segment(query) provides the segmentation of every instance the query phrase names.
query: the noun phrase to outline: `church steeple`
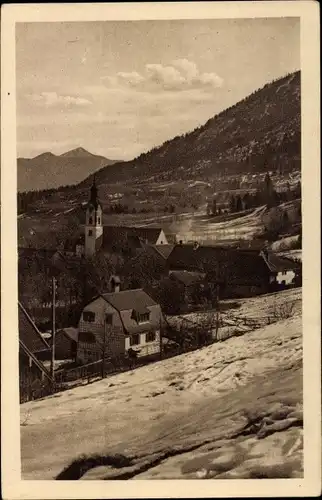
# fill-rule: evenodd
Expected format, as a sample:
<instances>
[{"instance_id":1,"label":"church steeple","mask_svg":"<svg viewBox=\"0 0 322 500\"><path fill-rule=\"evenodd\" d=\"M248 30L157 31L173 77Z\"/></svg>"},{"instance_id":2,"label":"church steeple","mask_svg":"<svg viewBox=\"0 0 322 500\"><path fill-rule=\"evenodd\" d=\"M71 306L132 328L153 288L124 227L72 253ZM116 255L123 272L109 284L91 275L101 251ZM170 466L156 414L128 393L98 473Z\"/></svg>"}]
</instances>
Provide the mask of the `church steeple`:
<instances>
[{"instance_id":1,"label":"church steeple","mask_svg":"<svg viewBox=\"0 0 322 500\"><path fill-rule=\"evenodd\" d=\"M93 183L90 190L90 203L92 203L96 209L99 203L98 198L98 190L96 184L96 177L94 174Z\"/></svg>"},{"instance_id":2,"label":"church steeple","mask_svg":"<svg viewBox=\"0 0 322 500\"><path fill-rule=\"evenodd\" d=\"M89 257L93 256L100 247L102 242L103 229L102 218L102 208L100 203L98 199L98 188L97 190L95 175L94 176L93 183L90 190L90 197L89 201L87 205L86 213L85 234L85 256Z\"/></svg>"}]
</instances>

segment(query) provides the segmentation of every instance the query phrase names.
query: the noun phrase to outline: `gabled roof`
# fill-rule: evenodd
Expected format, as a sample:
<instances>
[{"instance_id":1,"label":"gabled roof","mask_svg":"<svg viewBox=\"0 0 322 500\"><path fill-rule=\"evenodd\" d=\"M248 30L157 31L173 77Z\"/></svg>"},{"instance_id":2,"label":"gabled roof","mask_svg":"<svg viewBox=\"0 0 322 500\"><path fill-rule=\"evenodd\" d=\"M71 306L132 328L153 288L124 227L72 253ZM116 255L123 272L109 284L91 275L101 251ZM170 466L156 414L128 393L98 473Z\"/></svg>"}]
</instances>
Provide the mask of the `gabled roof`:
<instances>
[{"instance_id":1,"label":"gabled roof","mask_svg":"<svg viewBox=\"0 0 322 500\"><path fill-rule=\"evenodd\" d=\"M65 334L69 339L77 342L78 340L79 332L77 328L71 327L67 327L59 330L58 330L56 335L61 334Z\"/></svg>"},{"instance_id":2,"label":"gabled roof","mask_svg":"<svg viewBox=\"0 0 322 500\"><path fill-rule=\"evenodd\" d=\"M266 254L263 251L262 256L266 263L271 272L281 272L289 270L297 270L301 268L300 264L293 261L293 260L281 257L273 253L270 253Z\"/></svg>"},{"instance_id":3,"label":"gabled roof","mask_svg":"<svg viewBox=\"0 0 322 500\"><path fill-rule=\"evenodd\" d=\"M118 311L133 310L133 309L139 312L142 311L151 306L158 305L143 289L134 289L132 290L126 290L117 292L109 293L102 294L101 296Z\"/></svg>"},{"instance_id":4,"label":"gabled roof","mask_svg":"<svg viewBox=\"0 0 322 500\"><path fill-rule=\"evenodd\" d=\"M23 353L27 356L32 359L34 363L40 371L44 373L48 380L52 381L51 375L47 369L41 361L37 357L37 353L50 350L49 346L45 340L41 335L39 331L27 312L24 308L20 302L18 302L19 337L19 351Z\"/></svg>"},{"instance_id":5,"label":"gabled roof","mask_svg":"<svg viewBox=\"0 0 322 500\"><path fill-rule=\"evenodd\" d=\"M215 264L219 257L224 257L227 253L227 248L214 246L197 246L194 244L178 244L180 245L175 245L167 260L170 269L177 270L183 269L191 271L204 271L204 267L208 265Z\"/></svg>"},{"instance_id":6,"label":"gabled roof","mask_svg":"<svg viewBox=\"0 0 322 500\"><path fill-rule=\"evenodd\" d=\"M36 248L26 247L19 247L18 250L18 258L28 258L50 260L56 254L57 250L55 249Z\"/></svg>"},{"instance_id":7,"label":"gabled roof","mask_svg":"<svg viewBox=\"0 0 322 500\"><path fill-rule=\"evenodd\" d=\"M183 270L184 271L170 271L169 276L174 278L185 286L188 287L192 285L200 283L205 279L206 275L205 273L193 272L191 272Z\"/></svg>"},{"instance_id":8,"label":"gabled roof","mask_svg":"<svg viewBox=\"0 0 322 500\"><path fill-rule=\"evenodd\" d=\"M139 237L139 239L150 244L155 244L157 241L162 231L162 228L158 227L159 228L149 227L133 227L132 230L135 235Z\"/></svg>"},{"instance_id":9,"label":"gabled roof","mask_svg":"<svg viewBox=\"0 0 322 500\"><path fill-rule=\"evenodd\" d=\"M168 259L168 258L172 251L174 247L174 245L170 244L163 244L161 245L152 245L152 248L160 254L164 259Z\"/></svg>"},{"instance_id":10,"label":"gabled roof","mask_svg":"<svg viewBox=\"0 0 322 500\"><path fill-rule=\"evenodd\" d=\"M134 289L132 290L126 290L118 292L102 294L92 299L87 305L89 305L100 297L101 297L114 308L118 313L124 329L125 335L149 331L152 328L159 326L159 319L157 320L158 324L151 322L151 319L142 323L137 322L133 314L134 311L140 314L148 313L151 306L157 306L158 304L142 289ZM96 337L100 338L100 335L94 332L81 332L80 330L78 340L92 343L96 341ZM128 314L128 311L132 311L132 314Z\"/></svg>"},{"instance_id":11,"label":"gabled roof","mask_svg":"<svg viewBox=\"0 0 322 500\"><path fill-rule=\"evenodd\" d=\"M43 351L50 350L50 346L42 336L35 324L25 309L20 302L18 302L19 320L19 338L23 345L27 347L29 351L35 354L38 352Z\"/></svg>"},{"instance_id":12,"label":"gabled roof","mask_svg":"<svg viewBox=\"0 0 322 500\"><path fill-rule=\"evenodd\" d=\"M260 282L268 273L280 270L286 270L300 267L295 263L286 259L282 259L270 253L268 259L264 258L263 254L256 250L231 248L218 246L176 245L168 258L168 263L170 270L178 271L181 270L205 272L209 278L220 280L243 283Z\"/></svg>"},{"instance_id":13,"label":"gabled roof","mask_svg":"<svg viewBox=\"0 0 322 500\"><path fill-rule=\"evenodd\" d=\"M104 225L103 230L103 246L107 245L116 244L124 244L128 241L131 241L132 244L135 244L139 247L141 243L155 244L159 238L162 228L144 227L115 226L110 226Z\"/></svg>"},{"instance_id":14,"label":"gabled roof","mask_svg":"<svg viewBox=\"0 0 322 500\"><path fill-rule=\"evenodd\" d=\"M133 231L129 228L124 226L108 226L104 225L103 232L102 247L113 247L117 248L121 247L126 248L126 246L129 242L132 246L138 247L142 246L141 245L140 240L137 235L135 235Z\"/></svg>"}]
</instances>

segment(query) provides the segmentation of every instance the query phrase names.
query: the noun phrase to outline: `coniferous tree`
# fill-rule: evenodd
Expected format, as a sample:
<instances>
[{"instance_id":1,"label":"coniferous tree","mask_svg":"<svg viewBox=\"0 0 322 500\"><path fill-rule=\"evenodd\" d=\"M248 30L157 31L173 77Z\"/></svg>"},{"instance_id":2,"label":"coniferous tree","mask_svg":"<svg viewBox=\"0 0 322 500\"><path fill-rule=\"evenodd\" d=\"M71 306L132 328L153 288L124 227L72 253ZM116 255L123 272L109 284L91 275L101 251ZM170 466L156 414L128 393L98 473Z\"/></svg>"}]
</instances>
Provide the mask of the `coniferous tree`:
<instances>
[{"instance_id":1,"label":"coniferous tree","mask_svg":"<svg viewBox=\"0 0 322 500\"><path fill-rule=\"evenodd\" d=\"M242 211L242 201L240 195L237 195L236 200L236 211L238 212Z\"/></svg>"},{"instance_id":2,"label":"coniferous tree","mask_svg":"<svg viewBox=\"0 0 322 500\"><path fill-rule=\"evenodd\" d=\"M214 197L212 204L212 213L213 215L217 215L217 203L215 198Z\"/></svg>"},{"instance_id":3,"label":"coniferous tree","mask_svg":"<svg viewBox=\"0 0 322 500\"><path fill-rule=\"evenodd\" d=\"M233 195L230 197L229 204L229 208L230 212L235 212L236 208L236 201L234 196Z\"/></svg>"}]
</instances>

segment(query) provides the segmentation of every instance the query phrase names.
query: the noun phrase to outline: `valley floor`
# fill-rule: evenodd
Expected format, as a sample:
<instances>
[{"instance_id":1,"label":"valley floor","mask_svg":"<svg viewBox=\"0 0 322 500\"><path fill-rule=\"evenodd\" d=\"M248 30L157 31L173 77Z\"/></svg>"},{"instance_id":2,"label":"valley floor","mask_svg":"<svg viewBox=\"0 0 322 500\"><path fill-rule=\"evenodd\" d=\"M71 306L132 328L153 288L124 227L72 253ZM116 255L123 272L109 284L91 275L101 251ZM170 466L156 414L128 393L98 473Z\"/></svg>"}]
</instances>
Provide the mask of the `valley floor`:
<instances>
[{"instance_id":1,"label":"valley floor","mask_svg":"<svg viewBox=\"0 0 322 500\"><path fill-rule=\"evenodd\" d=\"M24 479L53 479L67 466L81 456L98 455L97 465L107 460L107 455L121 453L130 459L117 468L104 465L87 470L81 479L106 479L110 478L161 479L291 477L301 477L303 443L302 420L302 331L300 290L295 290L279 294L286 301L297 302L292 317L199 350L108 378L84 387L80 387L40 400L21 405L21 433L22 475ZM269 303L270 297L251 299L249 306L255 310L257 304Z\"/></svg>"}]
</instances>

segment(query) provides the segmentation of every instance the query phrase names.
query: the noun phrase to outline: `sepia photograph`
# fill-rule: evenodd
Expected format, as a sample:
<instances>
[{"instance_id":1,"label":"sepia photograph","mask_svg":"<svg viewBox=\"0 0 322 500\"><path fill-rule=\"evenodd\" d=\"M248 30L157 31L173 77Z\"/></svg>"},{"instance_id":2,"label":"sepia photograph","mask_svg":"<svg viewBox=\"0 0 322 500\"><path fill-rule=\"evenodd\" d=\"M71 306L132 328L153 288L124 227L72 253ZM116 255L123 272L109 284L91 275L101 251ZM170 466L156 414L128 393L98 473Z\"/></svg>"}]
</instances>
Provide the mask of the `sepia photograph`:
<instances>
[{"instance_id":1,"label":"sepia photograph","mask_svg":"<svg viewBox=\"0 0 322 500\"><path fill-rule=\"evenodd\" d=\"M310 335L319 352L318 311L306 317L312 328L306 332L302 291L306 279L303 248L318 255L302 231L303 213L310 219L310 201L304 203L303 179L312 165L313 186L318 184L319 165L304 161L304 147L316 155L319 125L314 121L316 137L304 132L304 92L303 23L300 13L252 15L250 4L244 14L211 16L183 18L183 3L177 16L125 18L98 15L93 19L66 16L56 20L38 14L14 22L14 96L15 105L14 138L14 209L17 275L8 280L16 288L11 297L16 315L16 384L21 481L130 480L212 480L213 497L220 480L304 480L303 333ZM312 283L311 306L318 303ZM310 14L318 24L318 9ZM316 281L320 272L316 261ZM2 236L2 249L8 243Z\"/></svg>"}]
</instances>

